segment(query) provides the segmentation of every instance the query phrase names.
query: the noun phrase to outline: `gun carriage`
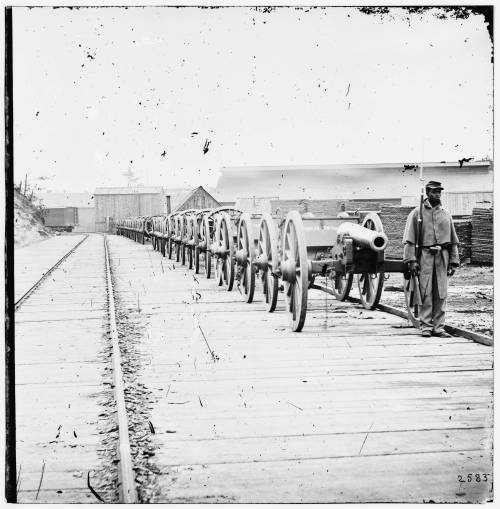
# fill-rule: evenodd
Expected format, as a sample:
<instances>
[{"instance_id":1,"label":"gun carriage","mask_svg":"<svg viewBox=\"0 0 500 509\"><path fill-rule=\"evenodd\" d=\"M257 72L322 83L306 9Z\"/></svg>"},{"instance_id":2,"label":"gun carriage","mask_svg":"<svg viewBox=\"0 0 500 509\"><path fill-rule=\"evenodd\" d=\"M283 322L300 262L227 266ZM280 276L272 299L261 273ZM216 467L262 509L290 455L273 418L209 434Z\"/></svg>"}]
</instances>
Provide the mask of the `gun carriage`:
<instances>
[{"instance_id":1,"label":"gun carriage","mask_svg":"<svg viewBox=\"0 0 500 509\"><path fill-rule=\"evenodd\" d=\"M182 212L176 212L168 215L168 243L167 241L169 258L171 259L175 251L175 260L180 263L181 259L182 231Z\"/></svg>"},{"instance_id":2,"label":"gun carriage","mask_svg":"<svg viewBox=\"0 0 500 509\"><path fill-rule=\"evenodd\" d=\"M198 244L198 257L203 254L204 260L204 267L206 278L209 279L212 273L212 261L213 257L212 250L212 246L215 236L216 222L213 213L213 209L209 209L204 212L202 210L197 216L199 241Z\"/></svg>"},{"instance_id":3,"label":"gun carriage","mask_svg":"<svg viewBox=\"0 0 500 509\"><path fill-rule=\"evenodd\" d=\"M157 235L157 231L155 229L155 222L156 216L151 216L150 218L151 222L150 237L153 250L157 250L160 251L159 246L159 239Z\"/></svg>"},{"instance_id":4,"label":"gun carriage","mask_svg":"<svg viewBox=\"0 0 500 509\"><path fill-rule=\"evenodd\" d=\"M149 238L149 234L146 230L146 222L148 218L144 217L137 217L135 218L127 218L119 221L119 226L116 227L119 228L120 234L132 239L137 242L144 244L147 235Z\"/></svg>"},{"instance_id":5,"label":"gun carriage","mask_svg":"<svg viewBox=\"0 0 500 509\"><path fill-rule=\"evenodd\" d=\"M293 331L300 331L304 326L307 310L308 288L326 291L342 301L348 299L354 276L356 274L361 304L367 309L373 309L378 305L383 288L384 274L390 272L405 272L406 268L401 260L385 260L384 253L387 242L380 219L376 213L368 213L363 218L303 217L296 211L291 211L279 226L268 214L261 219L258 247L258 254L254 263L261 274L269 312L275 309L280 278L282 283L286 299L286 307Z\"/></svg>"},{"instance_id":6,"label":"gun carriage","mask_svg":"<svg viewBox=\"0 0 500 509\"><path fill-rule=\"evenodd\" d=\"M256 273L258 269L256 261L259 245L259 227L261 222L262 214L254 213L242 213L238 221L235 258L236 266L236 274L237 286L244 300L249 303L253 301L256 282Z\"/></svg>"},{"instance_id":7,"label":"gun carriage","mask_svg":"<svg viewBox=\"0 0 500 509\"><path fill-rule=\"evenodd\" d=\"M175 245L176 245L175 241L176 231L176 217L179 213L175 212L168 215L166 219L166 253L169 259L172 259L173 254Z\"/></svg>"},{"instance_id":8,"label":"gun carriage","mask_svg":"<svg viewBox=\"0 0 500 509\"><path fill-rule=\"evenodd\" d=\"M213 209L197 209L190 216L190 228L191 236L189 242L192 247L194 259L193 260L193 267L196 274L198 274L200 269L200 257L203 253L206 262L211 270L211 255L210 251L207 252L207 246L205 230L205 216L212 212ZM210 276L210 270L208 270L208 279ZM207 260L207 256L210 258Z\"/></svg>"},{"instance_id":9,"label":"gun carriage","mask_svg":"<svg viewBox=\"0 0 500 509\"><path fill-rule=\"evenodd\" d=\"M215 260L216 279L219 286L225 286L227 291L231 291L234 285L235 273L235 248L238 231L238 224L242 211L231 207L221 207L214 210L206 216L208 220L212 219L214 223L212 229L208 228L210 235L209 249Z\"/></svg>"},{"instance_id":10,"label":"gun carriage","mask_svg":"<svg viewBox=\"0 0 500 509\"><path fill-rule=\"evenodd\" d=\"M164 215L152 216L152 231L151 235L153 247L154 249L159 251L165 257L166 228L166 220L167 216Z\"/></svg>"},{"instance_id":11,"label":"gun carriage","mask_svg":"<svg viewBox=\"0 0 500 509\"><path fill-rule=\"evenodd\" d=\"M180 226L180 237L181 261L182 265L185 265L187 260L189 269L193 269L194 253L194 225L193 216L196 212L196 209L189 209L181 212L178 217Z\"/></svg>"},{"instance_id":12,"label":"gun carriage","mask_svg":"<svg viewBox=\"0 0 500 509\"><path fill-rule=\"evenodd\" d=\"M152 216L148 216L144 217L144 238L153 240L153 220Z\"/></svg>"}]
</instances>

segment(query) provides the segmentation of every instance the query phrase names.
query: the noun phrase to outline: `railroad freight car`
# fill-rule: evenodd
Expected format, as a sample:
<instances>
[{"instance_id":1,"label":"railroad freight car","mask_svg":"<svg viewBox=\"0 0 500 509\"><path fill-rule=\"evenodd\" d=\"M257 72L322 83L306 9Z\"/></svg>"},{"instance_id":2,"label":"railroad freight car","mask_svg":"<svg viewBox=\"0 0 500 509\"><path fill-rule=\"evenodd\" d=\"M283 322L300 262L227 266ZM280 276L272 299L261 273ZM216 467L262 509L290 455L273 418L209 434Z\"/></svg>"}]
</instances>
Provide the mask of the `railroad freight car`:
<instances>
[{"instance_id":1,"label":"railroad freight car","mask_svg":"<svg viewBox=\"0 0 500 509\"><path fill-rule=\"evenodd\" d=\"M44 216L45 226L55 231L60 231L71 232L78 223L78 209L75 207L61 207L59 208L47 208L44 212Z\"/></svg>"}]
</instances>

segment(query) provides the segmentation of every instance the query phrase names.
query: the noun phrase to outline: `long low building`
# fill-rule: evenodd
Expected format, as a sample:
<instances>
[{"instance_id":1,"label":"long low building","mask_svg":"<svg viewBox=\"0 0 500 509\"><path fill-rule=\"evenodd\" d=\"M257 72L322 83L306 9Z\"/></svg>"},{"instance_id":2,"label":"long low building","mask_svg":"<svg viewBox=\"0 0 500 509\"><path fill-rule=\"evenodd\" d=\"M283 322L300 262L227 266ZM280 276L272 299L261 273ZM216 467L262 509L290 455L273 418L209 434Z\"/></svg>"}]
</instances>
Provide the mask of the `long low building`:
<instances>
[{"instance_id":1,"label":"long low building","mask_svg":"<svg viewBox=\"0 0 500 509\"><path fill-rule=\"evenodd\" d=\"M323 165L223 167L216 188L216 194L221 201L256 196L276 196L282 199L362 199L399 198L418 195L420 191L420 169L418 163L379 163L375 164L345 164ZM490 160L478 161L465 161L459 162L427 162L423 164L425 180L437 180L444 183L448 192L459 192L468 191L489 192L493 190L493 164Z\"/></svg>"}]
</instances>

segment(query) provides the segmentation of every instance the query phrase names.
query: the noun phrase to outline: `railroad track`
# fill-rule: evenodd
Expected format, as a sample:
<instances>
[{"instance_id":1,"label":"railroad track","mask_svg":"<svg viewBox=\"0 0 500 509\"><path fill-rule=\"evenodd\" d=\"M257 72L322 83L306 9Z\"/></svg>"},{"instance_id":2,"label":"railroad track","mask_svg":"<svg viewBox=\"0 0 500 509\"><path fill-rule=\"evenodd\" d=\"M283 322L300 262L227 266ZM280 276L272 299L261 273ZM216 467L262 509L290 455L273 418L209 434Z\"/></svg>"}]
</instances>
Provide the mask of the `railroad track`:
<instances>
[{"instance_id":1,"label":"railroad track","mask_svg":"<svg viewBox=\"0 0 500 509\"><path fill-rule=\"evenodd\" d=\"M19 308L30 296L56 269L73 253L77 250L80 245L88 238L88 234L85 237L66 253L50 268L15 302L15 310L16 312Z\"/></svg>"},{"instance_id":2,"label":"railroad track","mask_svg":"<svg viewBox=\"0 0 500 509\"><path fill-rule=\"evenodd\" d=\"M19 500L25 502L45 500L44 489L51 493L53 482L64 488L52 491L55 498L47 500L54 503L64 493L74 492L76 497L66 501L88 502L96 498L108 502L117 502L113 490L109 491L99 488L106 468L100 467L95 475L90 467L98 463L98 448L92 443L86 446L96 458L87 461L88 452L79 466L78 449L81 445L80 437L91 436L100 437L108 419L116 422L118 428L115 451L118 460L116 488L118 501L124 503L137 503L137 497L128 431L128 424L122 368L122 358L118 341L114 292L106 236L93 235L90 244L88 234L54 263L16 302L16 374L18 418L16 427L22 439L18 446L18 489L26 488L20 492ZM102 377L111 366L113 379L106 383L111 387L114 401L110 402L116 410L116 414L103 412L88 395L95 391L101 393L103 386ZM43 437L32 443L31 435L47 436L53 421L62 423L57 427L56 440L45 444ZM30 403L32 399L24 390L29 387L44 387L45 396ZM40 473L31 471L35 458L31 455L40 443L45 445L37 454L43 467ZM56 414L36 425L38 415L44 415L44 403ZM101 322L110 333L103 340ZM79 468L88 468L88 472L81 472L75 481L75 473ZM78 416L72 417L71 406L78 408ZM106 348L110 348L111 356L102 355ZM112 456L104 460L111 466ZM99 413L103 420L94 420ZM61 435L66 428L68 436ZM112 343L107 347L103 341Z\"/></svg>"},{"instance_id":3,"label":"railroad track","mask_svg":"<svg viewBox=\"0 0 500 509\"><path fill-rule=\"evenodd\" d=\"M121 369L122 361L118 337L113 284L111 274L109 254L106 235L104 235L104 241L106 264L106 274L110 331L113 352L112 359L115 401L116 401L119 438L118 452L120 464L119 468L120 478L120 502L125 503L137 503L137 493L132 463L130 443L128 430L129 430L125 400L123 374Z\"/></svg>"}]
</instances>

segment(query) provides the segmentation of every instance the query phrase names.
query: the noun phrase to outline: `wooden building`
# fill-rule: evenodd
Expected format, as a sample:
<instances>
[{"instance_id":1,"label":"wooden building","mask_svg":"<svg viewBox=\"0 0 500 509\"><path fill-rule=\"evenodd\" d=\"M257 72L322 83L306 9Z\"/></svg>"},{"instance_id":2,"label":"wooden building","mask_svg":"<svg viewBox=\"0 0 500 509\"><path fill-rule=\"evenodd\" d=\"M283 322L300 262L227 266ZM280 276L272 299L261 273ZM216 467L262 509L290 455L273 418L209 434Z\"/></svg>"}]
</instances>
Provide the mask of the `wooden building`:
<instances>
[{"instance_id":1,"label":"wooden building","mask_svg":"<svg viewBox=\"0 0 500 509\"><path fill-rule=\"evenodd\" d=\"M96 231L107 231L108 225L113 223L117 220L129 217L158 215L165 213L167 201L162 187L116 187L112 188L96 188L94 195L95 205L95 215Z\"/></svg>"},{"instance_id":2,"label":"wooden building","mask_svg":"<svg viewBox=\"0 0 500 509\"><path fill-rule=\"evenodd\" d=\"M192 209L217 208L221 206L221 203L214 198L210 193L203 188L203 186L200 186L190 191L182 198L180 200L173 210L175 212L183 210Z\"/></svg>"},{"instance_id":3,"label":"wooden building","mask_svg":"<svg viewBox=\"0 0 500 509\"><path fill-rule=\"evenodd\" d=\"M222 200L258 196L278 196L280 200L310 199L315 200L335 199L354 200L376 200L382 198L387 199L419 194L420 187L418 163L403 163L347 164L323 165L223 167L216 188L217 196ZM424 162L424 180L435 180L443 182L447 192L480 191L493 191L493 165L491 161L438 162Z\"/></svg>"}]
</instances>

